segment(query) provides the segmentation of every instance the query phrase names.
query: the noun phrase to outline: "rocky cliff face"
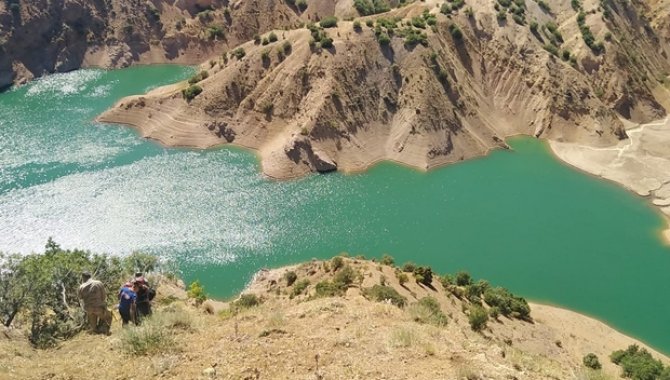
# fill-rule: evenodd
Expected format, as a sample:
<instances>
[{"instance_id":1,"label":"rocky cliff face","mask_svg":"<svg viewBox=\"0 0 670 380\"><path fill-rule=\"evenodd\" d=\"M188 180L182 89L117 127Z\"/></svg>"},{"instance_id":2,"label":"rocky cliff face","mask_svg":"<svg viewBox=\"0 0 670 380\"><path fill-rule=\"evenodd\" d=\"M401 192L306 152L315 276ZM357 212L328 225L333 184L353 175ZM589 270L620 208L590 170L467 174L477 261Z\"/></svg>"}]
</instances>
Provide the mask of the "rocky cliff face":
<instances>
[{"instance_id":1,"label":"rocky cliff face","mask_svg":"<svg viewBox=\"0 0 670 380\"><path fill-rule=\"evenodd\" d=\"M659 45L659 37L634 5L614 0L604 3L584 3L574 10L568 2L556 1L542 4L519 1L524 16L516 23L499 2L468 0L464 9L444 15L438 11L444 2L434 0L412 4L381 15L364 18L357 23L340 21L336 27L323 29L317 26L276 32L278 41L266 44L251 41L239 46L244 53L204 65L210 77L197 84L204 91L189 102L180 94L187 84L138 99L125 99L119 106L102 116L101 120L131 124L141 129L144 135L170 145L210 146L230 142L260 150L264 171L271 176L284 178L335 167L344 170L359 170L381 159L391 159L423 169L484 154L490 149L504 146L503 137L518 133L564 141L577 141L604 147L627 137L619 117L637 121L656 119L666 114L658 99L659 75L669 68L665 47ZM322 47L323 39L333 38L332 46ZM227 135L211 125L224 125ZM589 41L584 30L592 35Z\"/></svg>"},{"instance_id":2,"label":"rocky cliff face","mask_svg":"<svg viewBox=\"0 0 670 380\"><path fill-rule=\"evenodd\" d=\"M264 0L241 1L201 0L156 0L150 1L128 0L6 0L0 3L0 88L8 86L15 82L22 82L49 72L63 72L85 66L121 67L136 63L149 63L170 62L192 64L199 63L221 52L271 28L293 27L297 21L297 14L283 2Z\"/></svg>"}]
</instances>

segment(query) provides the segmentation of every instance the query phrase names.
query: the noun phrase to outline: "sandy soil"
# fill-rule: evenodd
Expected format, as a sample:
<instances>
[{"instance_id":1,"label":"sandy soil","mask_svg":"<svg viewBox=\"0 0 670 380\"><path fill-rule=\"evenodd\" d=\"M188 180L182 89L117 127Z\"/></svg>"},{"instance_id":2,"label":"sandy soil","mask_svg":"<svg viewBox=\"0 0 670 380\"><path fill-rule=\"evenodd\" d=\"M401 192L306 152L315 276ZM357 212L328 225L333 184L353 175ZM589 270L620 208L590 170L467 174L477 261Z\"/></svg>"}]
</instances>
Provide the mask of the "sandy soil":
<instances>
[{"instance_id":1,"label":"sandy soil","mask_svg":"<svg viewBox=\"0 0 670 380\"><path fill-rule=\"evenodd\" d=\"M333 279L333 270L326 271L322 261L314 261L290 267L261 271L245 292L257 294L263 301L261 305L235 314L218 314L218 310L229 308L227 303L207 301L214 314L208 314L185 299L184 292L164 287L158 290L163 301L170 294L176 301L156 309L156 314L166 315L178 311L179 326L172 332L176 345L147 356L134 356L124 353L120 323L115 319L111 337L82 334L52 350L41 351L32 349L14 332L0 333L0 379L107 379L157 378L170 379L371 379L616 379L621 370L607 359L611 352L635 344L645 347L656 357L669 364L669 358L595 320L571 311L546 305L531 304L533 323L502 317L497 321L490 320L486 329L480 333L471 331L466 313L468 302L455 297L434 280L432 289L410 282L400 287L392 267L362 260L345 259L346 263L363 275L342 297L310 298L316 282ZM371 301L362 296L361 290L380 283L383 276L385 282L407 298L409 305L402 309L390 304ZM426 296L434 297L449 320L445 327L420 322L421 314L411 304ZM309 279L311 283L304 295L289 298L292 287L287 285L282 275L289 270L296 271L299 280ZM585 353L596 353L604 368L597 373L588 372L581 362ZM157 304L166 304L158 298Z\"/></svg>"},{"instance_id":2,"label":"sandy soil","mask_svg":"<svg viewBox=\"0 0 670 380\"><path fill-rule=\"evenodd\" d=\"M627 132L630 139L621 141L618 145L604 148L598 148L576 143L569 143L550 140L550 145L555 154L564 161L584 171L621 184L628 189L646 198L661 210L667 219L670 215L670 117L652 123L633 125L628 124ZM670 229L666 229L662 234L668 243L670 243Z\"/></svg>"}]
</instances>

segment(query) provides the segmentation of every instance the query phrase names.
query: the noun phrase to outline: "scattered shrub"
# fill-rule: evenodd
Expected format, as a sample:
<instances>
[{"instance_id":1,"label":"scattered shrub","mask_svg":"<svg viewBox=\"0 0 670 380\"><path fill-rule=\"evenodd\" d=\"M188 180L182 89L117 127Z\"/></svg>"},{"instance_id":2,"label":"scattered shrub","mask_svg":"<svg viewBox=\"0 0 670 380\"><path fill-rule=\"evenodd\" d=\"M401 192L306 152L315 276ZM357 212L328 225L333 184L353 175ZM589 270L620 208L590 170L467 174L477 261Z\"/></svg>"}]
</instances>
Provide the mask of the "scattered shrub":
<instances>
[{"instance_id":1,"label":"scattered shrub","mask_svg":"<svg viewBox=\"0 0 670 380\"><path fill-rule=\"evenodd\" d=\"M463 35L461 29L455 24L450 24L448 28L450 33L454 39L458 40L462 39Z\"/></svg>"},{"instance_id":2,"label":"scattered shrub","mask_svg":"<svg viewBox=\"0 0 670 380\"><path fill-rule=\"evenodd\" d=\"M421 299L416 303L411 305L409 311L415 321L421 323L430 324L441 327L447 325L448 321L447 316L443 313L437 300L432 297L428 296Z\"/></svg>"},{"instance_id":3,"label":"scattered shrub","mask_svg":"<svg viewBox=\"0 0 670 380\"><path fill-rule=\"evenodd\" d=\"M394 266L395 262L393 257L387 254L386 254L384 255L383 255L380 261L381 264L390 266Z\"/></svg>"},{"instance_id":4,"label":"scattered shrub","mask_svg":"<svg viewBox=\"0 0 670 380\"><path fill-rule=\"evenodd\" d=\"M303 294L304 290L310 285L310 281L307 279L303 279L301 280L296 282L293 286L292 292L291 293L291 297L294 297Z\"/></svg>"},{"instance_id":5,"label":"scattered shrub","mask_svg":"<svg viewBox=\"0 0 670 380\"><path fill-rule=\"evenodd\" d=\"M478 332L486 328L488 319L488 314L484 308L478 305L474 305L469 308L469 313L468 320L471 327L473 331L477 331Z\"/></svg>"},{"instance_id":6,"label":"scattered shrub","mask_svg":"<svg viewBox=\"0 0 670 380\"><path fill-rule=\"evenodd\" d=\"M326 37L322 39L320 43L321 43L321 47L324 48L328 49L333 47L333 39L329 37Z\"/></svg>"},{"instance_id":7,"label":"scattered shrub","mask_svg":"<svg viewBox=\"0 0 670 380\"><path fill-rule=\"evenodd\" d=\"M322 281L317 283L315 287L315 296L319 298L326 297L331 297L343 295L344 291L341 287L334 283L329 281Z\"/></svg>"},{"instance_id":8,"label":"scattered shrub","mask_svg":"<svg viewBox=\"0 0 670 380\"><path fill-rule=\"evenodd\" d=\"M431 286L432 282L432 277L433 277L431 268L426 266L419 266L414 269L413 274L415 279L417 283L420 283L429 286Z\"/></svg>"},{"instance_id":9,"label":"scattered shrub","mask_svg":"<svg viewBox=\"0 0 670 380\"><path fill-rule=\"evenodd\" d=\"M233 302L233 306L237 309L247 309L259 305L262 301L254 294L241 294L239 299Z\"/></svg>"},{"instance_id":10,"label":"scattered shrub","mask_svg":"<svg viewBox=\"0 0 670 380\"><path fill-rule=\"evenodd\" d=\"M452 275L448 274L445 274L441 276L440 275L439 280L443 288L446 289L453 285L454 285L454 278Z\"/></svg>"},{"instance_id":11,"label":"scattered shrub","mask_svg":"<svg viewBox=\"0 0 670 380\"><path fill-rule=\"evenodd\" d=\"M268 36L268 41L271 43L278 41L278 37L277 36L274 32L270 32L270 34Z\"/></svg>"},{"instance_id":12,"label":"scattered shrub","mask_svg":"<svg viewBox=\"0 0 670 380\"><path fill-rule=\"evenodd\" d=\"M289 55L292 51L292 45L290 41L285 41L282 45L281 50L285 55Z\"/></svg>"},{"instance_id":13,"label":"scattered shrub","mask_svg":"<svg viewBox=\"0 0 670 380\"><path fill-rule=\"evenodd\" d=\"M506 316L510 316L521 319L530 319L530 307L524 298L518 297L510 293L507 289L499 287L493 288L489 287L484 292L484 300L488 305L497 307L500 311L500 313Z\"/></svg>"},{"instance_id":14,"label":"scattered shrub","mask_svg":"<svg viewBox=\"0 0 670 380\"><path fill-rule=\"evenodd\" d=\"M231 52L232 56L236 57L239 60L241 60L246 54L245 50L243 48L239 47Z\"/></svg>"},{"instance_id":15,"label":"scattered shrub","mask_svg":"<svg viewBox=\"0 0 670 380\"><path fill-rule=\"evenodd\" d=\"M319 24L322 28L332 28L337 26L337 21L338 21L337 17L331 16L329 16L322 19Z\"/></svg>"},{"instance_id":16,"label":"scattered shrub","mask_svg":"<svg viewBox=\"0 0 670 380\"><path fill-rule=\"evenodd\" d=\"M366 298L371 299L378 302L383 302L390 301L394 305L400 307L404 307L406 303L406 298L401 295L393 288L388 286L380 285L374 285L373 287L364 289L362 293Z\"/></svg>"},{"instance_id":17,"label":"scattered shrub","mask_svg":"<svg viewBox=\"0 0 670 380\"><path fill-rule=\"evenodd\" d=\"M197 83L207 78L208 78L209 74L208 71L204 70L201 71L201 72L189 78L188 83L192 85L193 84Z\"/></svg>"},{"instance_id":18,"label":"scattered shrub","mask_svg":"<svg viewBox=\"0 0 670 380\"><path fill-rule=\"evenodd\" d=\"M551 13L551 9L549 5L544 1L543 0L539 0L537 3L542 10L547 13Z\"/></svg>"},{"instance_id":19,"label":"scattered shrub","mask_svg":"<svg viewBox=\"0 0 670 380\"><path fill-rule=\"evenodd\" d=\"M174 335L171 331L161 324L162 319L157 315L144 319L142 324L133 328L124 329L121 334L120 340L122 349L132 355L148 355L171 350L175 345Z\"/></svg>"},{"instance_id":20,"label":"scattered shrub","mask_svg":"<svg viewBox=\"0 0 670 380\"><path fill-rule=\"evenodd\" d=\"M350 285L354 283L360 274L350 266L346 265L340 269L335 275L333 279L333 282L346 289Z\"/></svg>"},{"instance_id":21,"label":"scattered shrub","mask_svg":"<svg viewBox=\"0 0 670 380\"><path fill-rule=\"evenodd\" d=\"M183 90L182 89L182 94L184 98L188 101L190 101L200 94L203 90L200 86L196 85L190 85L190 86Z\"/></svg>"},{"instance_id":22,"label":"scattered shrub","mask_svg":"<svg viewBox=\"0 0 670 380\"><path fill-rule=\"evenodd\" d=\"M204 288L199 281L195 281L190 284L188 289L187 291L187 295L189 298L193 298L196 302L196 304L200 304L206 300L207 298Z\"/></svg>"},{"instance_id":23,"label":"scattered shrub","mask_svg":"<svg viewBox=\"0 0 670 380\"><path fill-rule=\"evenodd\" d=\"M331 259L331 267L333 271L336 271L344 266L344 261L342 257L340 256L336 256Z\"/></svg>"},{"instance_id":24,"label":"scattered shrub","mask_svg":"<svg viewBox=\"0 0 670 380\"><path fill-rule=\"evenodd\" d=\"M409 281L409 278L406 273L398 271L397 273L396 271L396 276L398 280L400 285L402 286Z\"/></svg>"},{"instance_id":25,"label":"scattered shrub","mask_svg":"<svg viewBox=\"0 0 670 380\"><path fill-rule=\"evenodd\" d=\"M357 11L361 15L365 16L375 14L386 12L390 10L389 6L385 0L354 0L354 6Z\"/></svg>"},{"instance_id":26,"label":"scattered shrub","mask_svg":"<svg viewBox=\"0 0 670 380\"><path fill-rule=\"evenodd\" d=\"M292 286L295 281L296 281L298 276L297 275L294 271L289 271L285 273L284 273L283 277L286 281L287 282L287 286Z\"/></svg>"},{"instance_id":27,"label":"scattered shrub","mask_svg":"<svg viewBox=\"0 0 670 380\"><path fill-rule=\"evenodd\" d=\"M469 273L464 271L461 271L456 274L456 285L461 286L466 286L471 284L472 283L472 279L470 274Z\"/></svg>"},{"instance_id":28,"label":"scattered shrub","mask_svg":"<svg viewBox=\"0 0 670 380\"><path fill-rule=\"evenodd\" d=\"M296 5L300 11L304 11L308 6L307 1L305 0L296 0Z\"/></svg>"},{"instance_id":29,"label":"scattered shrub","mask_svg":"<svg viewBox=\"0 0 670 380\"><path fill-rule=\"evenodd\" d=\"M667 379L666 375L670 375L670 369L664 367L661 361L654 359L646 349L641 349L636 345L631 345L625 350L621 350L615 351L609 356L613 363L622 367L622 377L630 378L636 380L646 380Z\"/></svg>"},{"instance_id":30,"label":"scattered shrub","mask_svg":"<svg viewBox=\"0 0 670 380\"><path fill-rule=\"evenodd\" d=\"M593 353L589 353L583 357L583 364L587 367L595 370L600 369L602 367L597 356Z\"/></svg>"},{"instance_id":31,"label":"scattered shrub","mask_svg":"<svg viewBox=\"0 0 670 380\"><path fill-rule=\"evenodd\" d=\"M407 262L402 265L402 271L404 272L413 273L416 269L416 264L412 262Z\"/></svg>"}]
</instances>

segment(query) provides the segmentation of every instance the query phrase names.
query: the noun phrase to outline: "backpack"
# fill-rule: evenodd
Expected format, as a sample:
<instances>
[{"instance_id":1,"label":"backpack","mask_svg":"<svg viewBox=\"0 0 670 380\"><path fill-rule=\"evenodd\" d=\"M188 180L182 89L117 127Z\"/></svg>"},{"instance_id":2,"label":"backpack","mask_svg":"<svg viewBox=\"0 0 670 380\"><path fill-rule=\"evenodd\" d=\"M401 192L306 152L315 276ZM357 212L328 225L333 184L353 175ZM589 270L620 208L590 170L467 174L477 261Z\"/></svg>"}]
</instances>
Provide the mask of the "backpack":
<instances>
[{"instance_id":1,"label":"backpack","mask_svg":"<svg viewBox=\"0 0 670 380\"><path fill-rule=\"evenodd\" d=\"M154 299L156 295L156 290L152 288L148 288L147 293L147 297L150 301Z\"/></svg>"}]
</instances>

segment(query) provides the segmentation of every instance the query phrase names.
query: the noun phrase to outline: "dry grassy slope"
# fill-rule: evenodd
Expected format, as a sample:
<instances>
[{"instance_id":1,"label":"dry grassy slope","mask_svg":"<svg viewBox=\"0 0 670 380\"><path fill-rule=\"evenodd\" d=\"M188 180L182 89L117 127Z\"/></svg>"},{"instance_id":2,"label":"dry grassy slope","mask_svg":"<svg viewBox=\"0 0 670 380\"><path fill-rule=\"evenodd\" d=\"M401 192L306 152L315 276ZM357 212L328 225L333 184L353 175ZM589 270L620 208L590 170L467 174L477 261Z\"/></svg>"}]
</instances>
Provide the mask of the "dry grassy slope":
<instances>
[{"instance_id":1,"label":"dry grassy slope","mask_svg":"<svg viewBox=\"0 0 670 380\"><path fill-rule=\"evenodd\" d=\"M145 1L131 0L95 1L73 0L34 0L17 2L21 5L17 12L8 8L8 2L0 2L0 89L15 82L23 82L48 72L59 72L72 70L84 66L122 67L134 63L159 63L166 62L196 64L217 56L226 49L248 40L255 34L275 28L293 27L297 24L299 15L282 1L268 0L159 0ZM210 38L207 32L209 27L220 27L224 32L224 37ZM198 15L198 10L212 8L207 15ZM159 19L154 18L153 13L159 15Z\"/></svg>"},{"instance_id":2,"label":"dry grassy slope","mask_svg":"<svg viewBox=\"0 0 670 380\"><path fill-rule=\"evenodd\" d=\"M390 47L379 47L372 30L364 25L361 32L354 31L351 22L340 22L338 28L328 29L329 36L335 39L334 48L315 52L308 47L310 36L306 29L280 32L280 41L267 47L248 42L242 45L247 54L243 59L203 66L213 75L201 84L204 92L188 104L175 87L172 93L126 99L99 119L137 126L144 135L170 145L206 147L232 141L259 150L265 174L285 179L311 171L360 170L381 159L398 161L423 169L484 154L490 149L504 145L500 138L519 133L602 146L611 145L626 135L619 115L637 122L659 118L666 113L652 94L659 84L656 79L668 66L665 52L632 5L614 0L607 2L613 16L603 23L602 10L594 0L584 2L588 24L599 41L609 30L613 37L606 45L607 53L596 57L581 39L574 12L567 1L549 1L553 13L544 13L535 2L527 1L528 20L535 19L541 24L555 19L566 43L562 45L576 55L576 68L543 50L547 35L533 36L528 27L496 20L492 0L468 0L475 11L473 20L462 14L448 18L438 13L439 0L411 4L382 16L409 19L427 9L439 15L436 32L427 29L429 46L406 47L401 38L394 38ZM293 52L281 61L276 51L284 39L292 42ZM454 40L447 28L452 22L458 24L466 35L462 41ZM333 13L341 1L326 7L315 1L309 6ZM441 84L437 74L440 67L447 71L447 81ZM270 59L262 59L263 52L269 52ZM435 63L429 56L437 52Z\"/></svg>"},{"instance_id":3,"label":"dry grassy slope","mask_svg":"<svg viewBox=\"0 0 670 380\"><path fill-rule=\"evenodd\" d=\"M289 268L260 272L245 293L255 293L264 300L261 305L225 319L215 314L206 314L203 309L226 309L228 305L210 301L198 310L183 300L157 310L157 314L167 314L176 309L185 309L182 327L172 331L178 343L174 348L149 356L133 357L123 353L120 344L120 328L115 320L111 337L81 335L53 350L35 352L17 337L6 341L0 333L0 379L128 379L135 378L196 379L210 377L201 375L203 370L215 365L218 379L490 379L617 379L620 370L606 359L612 351L637 342L592 319L566 310L531 304L534 324L501 317L499 322L490 321L483 333L475 333L470 328L463 309L467 304L448 293L434 280L432 290L411 281L402 288L397 281L392 267L361 260L345 259L346 263L362 273L362 282L348 289L346 296L309 300L317 282L332 278L333 272L325 272L323 262L315 261ZM370 301L361 296L361 289L379 283L383 274L387 283L407 298L410 305L403 310L388 304ZM433 296L449 319L446 328L416 322L412 304L424 296ZM295 270L299 280L308 278L312 283L305 294L292 299L287 296L291 291L282 277L287 270ZM596 353L604 367L602 373L590 373L581 365L582 357L589 352ZM164 286L159 291L160 298L172 294L183 299L184 294ZM668 358L652 350L653 354L669 364ZM194 329L183 329L190 324Z\"/></svg>"}]
</instances>

